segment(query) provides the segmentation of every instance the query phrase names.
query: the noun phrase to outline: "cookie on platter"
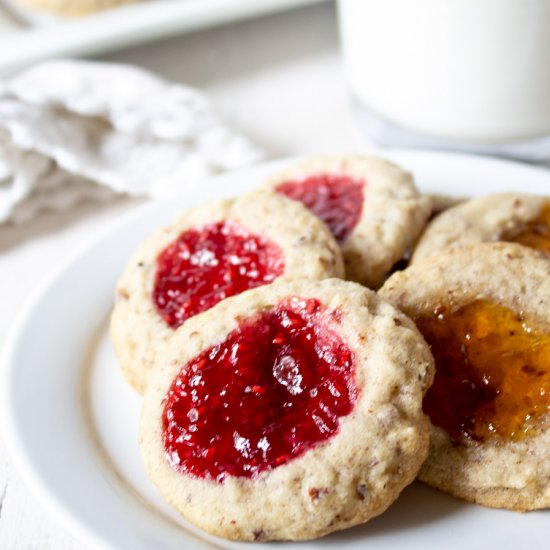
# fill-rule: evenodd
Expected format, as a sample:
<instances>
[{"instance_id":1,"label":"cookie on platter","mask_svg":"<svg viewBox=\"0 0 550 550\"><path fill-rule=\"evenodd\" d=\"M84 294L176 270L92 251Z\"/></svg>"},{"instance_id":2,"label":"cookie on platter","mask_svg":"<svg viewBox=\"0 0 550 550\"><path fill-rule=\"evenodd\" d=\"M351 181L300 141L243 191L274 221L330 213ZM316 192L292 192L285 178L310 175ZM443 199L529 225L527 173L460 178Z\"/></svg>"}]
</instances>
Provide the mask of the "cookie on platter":
<instances>
[{"instance_id":1,"label":"cookie on platter","mask_svg":"<svg viewBox=\"0 0 550 550\"><path fill-rule=\"evenodd\" d=\"M138 0L11 0L22 5L23 7L52 13L57 15L69 17L77 17L91 14L116 7L128 4L134 3Z\"/></svg>"},{"instance_id":2,"label":"cookie on platter","mask_svg":"<svg viewBox=\"0 0 550 550\"><path fill-rule=\"evenodd\" d=\"M469 244L500 241L515 242L540 250L550 257L550 197L513 193L502 193L489 195L467 201L444 211L428 225L415 248L411 263L416 263L446 248L455 248Z\"/></svg>"},{"instance_id":3,"label":"cookie on platter","mask_svg":"<svg viewBox=\"0 0 550 550\"><path fill-rule=\"evenodd\" d=\"M171 225L156 232L138 248L118 282L115 305L111 319L111 338L125 377L134 388L143 393L157 354L177 327L191 317L208 309L223 299L251 288L270 283L279 278L301 277L319 279L343 276L343 264L339 248L327 228L302 205L266 190L257 190L235 199L223 200L196 207L183 212Z\"/></svg>"},{"instance_id":4,"label":"cookie on platter","mask_svg":"<svg viewBox=\"0 0 550 550\"><path fill-rule=\"evenodd\" d=\"M229 298L201 315L190 319L175 334L158 362L145 395L141 424L141 451L147 473L164 497L188 520L210 533L236 540L306 540L361 523L383 512L413 479L426 456L428 445L428 423L421 409L422 398L433 378L433 358L413 322L371 291L355 283L330 278L322 281L280 281Z\"/></svg>"},{"instance_id":5,"label":"cookie on platter","mask_svg":"<svg viewBox=\"0 0 550 550\"><path fill-rule=\"evenodd\" d=\"M393 266L407 254L423 228L431 212L431 200L417 191L411 174L392 163L381 158L361 156L344 157L322 157L306 160L292 166L268 181L267 185L283 195L302 202L326 223L341 246L344 258L347 278L373 288L379 287Z\"/></svg>"},{"instance_id":6,"label":"cookie on platter","mask_svg":"<svg viewBox=\"0 0 550 550\"><path fill-rule=\"evenodd\" d=\"M522 511L550 507L550 261L541 253L518 244L500 243L484 243L444 251L389 278L379 293L413 319L431 348L436 362L435 380L422 405L432 422L430 453L419 474L421 480L460 498L488 506Z\"/></svg>"}]
</instances>

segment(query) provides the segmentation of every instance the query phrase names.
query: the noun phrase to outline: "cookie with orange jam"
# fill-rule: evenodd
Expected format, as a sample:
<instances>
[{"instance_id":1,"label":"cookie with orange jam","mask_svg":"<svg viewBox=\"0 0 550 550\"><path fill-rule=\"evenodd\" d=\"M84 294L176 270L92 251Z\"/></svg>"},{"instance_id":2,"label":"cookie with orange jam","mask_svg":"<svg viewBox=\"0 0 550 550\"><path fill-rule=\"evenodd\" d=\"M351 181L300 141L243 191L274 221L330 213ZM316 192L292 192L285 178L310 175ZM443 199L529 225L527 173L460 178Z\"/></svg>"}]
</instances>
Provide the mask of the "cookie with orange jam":
<instances>
[{"instance_id":1,"label":"cookie with orange jam","mask_svg":"<svg viewBox=\"0 0 550 550\"><path fill-rule=\"evenodd\" d=\"M550 197L513 193L503 193L476 198L447 209L429 224L416 246L411 263L415 263L446 248L457 248L463 245L494 241L515 242L539 250L550 258Z\"/></svg>"},{"instance_id":2,"label":"cookie with orange jam","mask_svg":"<svg viewBox=\"0 0 550 550\"><path fill-rule=\"evenodd\" d=\"M424 400L423 407L432 424L430 454L419 475L420 480L463 499L489 506L523 511L550 507L550 262L539 252L517 244L501 243L483 243L441 252L438 256L412 266L388 279L380 293L413 319L431 348L436 362L435 380Z\"/></svg>"},{"instance_id":3,"label":"cookie with orange jam","mask_svg":"<svg viewBox=\"0 0 550 550\"><path fill-rule=\"evenodd\" d=\"M429 349L412 322L394 307L360 285L335 279L319 281L284 281L254 289L228 299L184 324L175 334L158 363L145 395L141 426L141 452L148 475L168 501L189 521L211 533L234 540L304 540L361 523L383 512L415 477L428 451L428 423L421 409L422 398L433 378L433 361Z\"/></svg>"},{"instance_id":4,"label":"cookie with orange jam","mask_svg":"<svg viewBox=\"0 0 550 550\"><path fill-rule=\"evenodd\" d=\"M342 248L346 269L347 278L373 288L380 286L394 264L406 255L424 227L431 212L431 200L417 191L411 174L390 162L376 157L350 156L346 157L321 157L307 160L290 167L270 180L267 184L279 193L301 202L326 223Z\"/></svg>"},{"instance_id":5,"label":"cookie with orange jam","mask_svg":"<svg viewBox=\"0 0 550 550\"><path fill-rule=\"evenodd\" d=\"M117 285L115 306L111 320L112 341L126 378L133 387L143 393L156 356L176 329L190 318L210 308L225 298L255 287L272 283L275 279L300 277L319 279L343 275L343 264L339 247L326 227L303 206L269 191L257 190L236 199L223 200L186 210L169 226L156 232L136 251Z\"/></svg>"}]
</instances>

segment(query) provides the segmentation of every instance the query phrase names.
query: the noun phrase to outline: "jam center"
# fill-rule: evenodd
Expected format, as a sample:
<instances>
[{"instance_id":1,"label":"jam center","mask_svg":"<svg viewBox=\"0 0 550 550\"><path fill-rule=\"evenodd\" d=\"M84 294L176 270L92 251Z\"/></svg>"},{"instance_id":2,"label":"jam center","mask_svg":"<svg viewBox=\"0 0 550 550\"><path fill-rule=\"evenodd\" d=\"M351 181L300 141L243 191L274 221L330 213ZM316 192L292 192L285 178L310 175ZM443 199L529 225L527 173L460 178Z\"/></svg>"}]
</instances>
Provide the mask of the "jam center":
<instances>
[{"instance_id":1,"label":"jam center","mask_svg":"<svg viewBox=\"0 0 550 550\"><path fill-rule=\"evenodd\" d=\"M540 251L546 256L550 258L550 204L548 204L537 218L528 224L524 230L509 240L509 242L515 242Z\"/></svg>"},{"instance_id":2,"label":"jam center","mask_svg":"<svg viewBox=\"0 0 550 550\"><path fill-rule=\"evenodd\" d=\"M520 316L508 309L485 300L481 300L452 311L438 308L433 315L420 317L415 320L420 330L431 347L436 361L436 373L434 381L422 404L433 424L446 430L455 442L466 438L481 440L497 437L515 440L535 431L542 416L550 411L550 335L537 332Z\"/></svg>"},{"instance_id":3,"label":"jam center","mask_svg":"<svg viewBox=\"0 0 550 550\"><path fill-rule=\"evenodd\" d=\"M338 312L327 311L317 300L291 298L276 306L271 311L245 321L222 342L205 351L183 367L169 390L163 412L163 441L167 459L175 470L222 482L227 475L251 477L285 463L336 434L339 428L339 418L352 412L357 392L354 380L353 354L330 325L338 322Z\"/></svg>"},{"instance_id":4,"label":"jam center","mask_svg":"<svg viewBox=\"0 0 550 550\"><path fill-rule=\"evenodd\" d=\"M233 221L223 221L187 230L161 253L158 258L152 298L158 312L169 326L176 328L189 318L212 307L223 299L240 293L246 290L270 283L283 273L284 267L281 250L275 243L251 233Z\"/></svg>"},{"instance_id":5,"label":"jam center","mask_svg":"<svg viewBox=\"0 0 550 550\"><path fill-rule=\"evenodd\" d=\"M312 175L300 181L289 181L278 185L276 191L290 198L301 202L327 225L337 241L342 242L348 237L357 224L360 218L364 202L363 189L363 183L346 175L328 174Z\"/></svg>"}]
</instances>

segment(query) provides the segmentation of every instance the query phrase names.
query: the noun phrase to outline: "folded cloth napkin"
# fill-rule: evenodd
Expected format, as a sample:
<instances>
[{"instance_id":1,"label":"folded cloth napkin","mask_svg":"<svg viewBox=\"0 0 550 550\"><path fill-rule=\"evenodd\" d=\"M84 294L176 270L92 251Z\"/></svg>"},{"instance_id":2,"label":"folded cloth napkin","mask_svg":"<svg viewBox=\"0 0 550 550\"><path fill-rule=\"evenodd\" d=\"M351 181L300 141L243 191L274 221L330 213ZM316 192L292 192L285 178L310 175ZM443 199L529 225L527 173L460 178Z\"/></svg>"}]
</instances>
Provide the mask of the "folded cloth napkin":
<instances>
[{"instance_id":1,"label":"folded cloth napkin","mask_svg":"<svg viewBox=\"0 0 550 550\"><path fill-rule=\"evenodd\" d=\"M175 194L196 184L207 176L248 165L259 160L262 154L243 137L227 129L213 113L205 99L197 92L181 85L167 82L143 70L131 66L77 61L56 61L39 65L0 84L0 223L8 221L19 222L27 220L40 210L67 208L83 198L109 198L115 193L153 197Z\"/></svg>"}]
</instances>

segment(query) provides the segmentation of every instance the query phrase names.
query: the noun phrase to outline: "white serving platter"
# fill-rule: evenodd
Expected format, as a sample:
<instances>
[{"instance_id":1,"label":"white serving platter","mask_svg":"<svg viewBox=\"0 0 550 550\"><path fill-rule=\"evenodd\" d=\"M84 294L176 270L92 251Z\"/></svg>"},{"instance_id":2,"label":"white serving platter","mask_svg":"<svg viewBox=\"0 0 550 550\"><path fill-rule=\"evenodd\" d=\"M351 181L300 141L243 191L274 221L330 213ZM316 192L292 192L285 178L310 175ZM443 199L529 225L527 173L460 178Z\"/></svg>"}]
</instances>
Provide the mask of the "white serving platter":
<instances>
[{"instance_id":1,"label":"white serving platter","mask_svg":"<svg viewBox=\"0 0 550 550\"><path fill-rule=\"evenodd\" d=\"M7 74L31 64L50 58L96 54L128 46L199 29L322 2L327 0L147 0L78 19L70 20L23 8L14 0L0 0L7 8L29 24L38 26L38 28L10 34L6 37L0 37L0 75Z\"/></svg>"},{"instance_id":2,"label":"white serving platter","mask_svg":"<svg viewBox=\"0 0 550 550\"><path fill-rule=\"evenodd\" d=\"M285 160L218 177L174 199L152 203L116 223L47 281L29 301L12 328L2 356L0 375L0 419L14 464L45 507L80 540L95 548L167 549L218 547L249 550L269 546L287 550L321 548L347 550L364 548L424 550L544 548L548 547L548 510L524 514L489 509L461 502L418 483L409 486L387 512L362 526L307 543L240 544L209 536L188 524L164 502L147 479L140 460L138 448L138 425L141 398L124 382L110 344L107 327L115 281L138 243L156 227L166 224L182 208L219 197L240 193L260 184L264 178L290 161ZM464 196L510 190L550 195L550 171L510 162L471 156L405 151L386 154L413 172L423 192Z\"/></svg>"}]
</instances>

